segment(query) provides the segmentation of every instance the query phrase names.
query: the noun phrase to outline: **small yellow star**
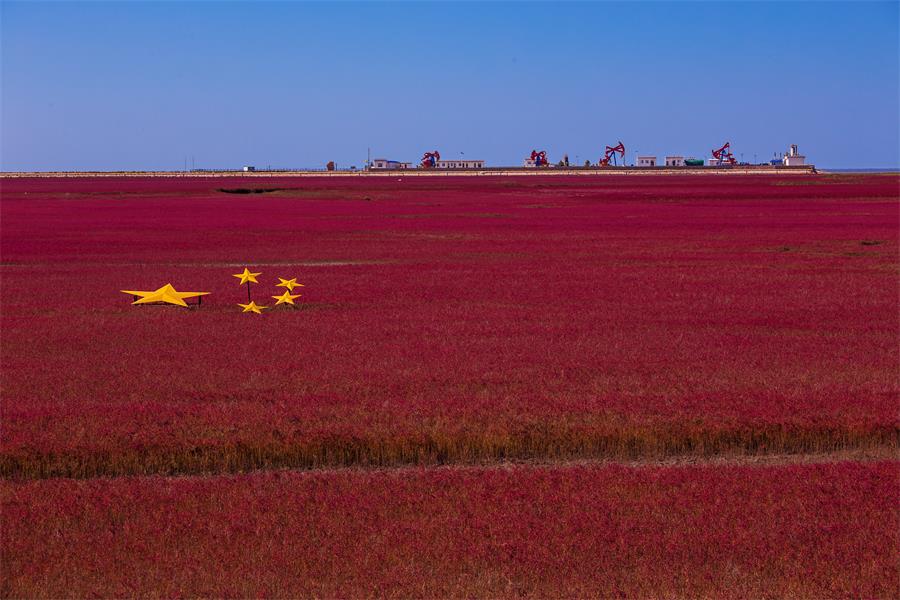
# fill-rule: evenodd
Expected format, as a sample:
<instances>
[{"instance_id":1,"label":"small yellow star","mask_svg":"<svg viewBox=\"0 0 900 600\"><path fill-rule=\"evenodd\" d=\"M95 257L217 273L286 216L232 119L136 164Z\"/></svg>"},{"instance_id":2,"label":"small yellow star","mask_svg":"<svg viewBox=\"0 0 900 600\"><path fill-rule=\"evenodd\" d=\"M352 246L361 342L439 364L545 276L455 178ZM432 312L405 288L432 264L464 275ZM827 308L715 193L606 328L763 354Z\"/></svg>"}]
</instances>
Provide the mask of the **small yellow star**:
<instances>
[{"instance_id":1,"label":"small yellow star","mask_svg":"<svg viewBox=\"0 0 900 600\"><path fill-rule=\"evenodd\" d=\"M243 273L239 274L232 275L240 279L240 285L250 282L254 283L258 283L256 277L261 274L260 272L252 273L245 267Z\"/></svg>"},{"instance_id":2,"label":"small yellow star","mask_svg":"<svg viewBox=\"0 0 900 600\"><path fill-rule=\"evenodd\" d=\"M276 300L276 306L282 304L286 304L295 305L294 299L302 296L300 294L294 295L291 294L290 291L286 291L280 296L272 296L272 298Z\"/></svg>"},{"instance_id":3,"label":"small yellow star","mask_svg":"<svg viewBox=\"0 0 900 600\"><path fill-rule=\"evenodd\" d=\"M238 304L238 306L242 307L244 313L251 312L258 314L262 314L261 310L269 307L256 305L252 300L249 304Z\"/></svg>"},{"instance_id":4,"label":"small yellow star","mask_svg":"<svg viewBox=\"0 0 900 600\"><path fill-rule=\"evenodd\" d=\"M183 299L197 297L210 294L207 292L178 292L170 283L154 291L119 290L122 292L134 296L139 296L140 298L132 303L134 305L153 303L167 303L185 307L189 306Z\"/></svg>"},{"instance_id":5,"label":"small yellow star","mask_svg":"<svg viewBox=\"0 0 900 600\"><path fill-rule=\"evenodd\" d=\"M289 280L278 277L279 282L275 287L284 287L291 291L296 287L304 287L304 284L297 283L296 277Z\"/></svg>"}]
</instances>

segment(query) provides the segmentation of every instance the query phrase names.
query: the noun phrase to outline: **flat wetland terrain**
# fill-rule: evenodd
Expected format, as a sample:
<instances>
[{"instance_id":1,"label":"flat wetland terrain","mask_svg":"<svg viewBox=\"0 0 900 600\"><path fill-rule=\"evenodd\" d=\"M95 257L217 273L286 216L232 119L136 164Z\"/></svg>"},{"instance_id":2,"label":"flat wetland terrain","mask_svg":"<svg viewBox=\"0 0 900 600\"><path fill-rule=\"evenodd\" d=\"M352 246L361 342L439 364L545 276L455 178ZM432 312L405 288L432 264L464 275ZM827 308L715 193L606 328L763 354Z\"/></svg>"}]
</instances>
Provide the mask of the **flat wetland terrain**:
<instances>
[{"instance_id":1,"label":"flat wetland terrain","mask_svg":"<svg viewBox=\"0 0 900 600\"><path fill-rule=\"evenodd\" d=\"M900 463L898 459L900 179L896 174L442 177L17 178L1 180L0 235L2 397L0 587L1 596L376 596L897 597L900 593ZM168 282L180 291L208 291L200 307L134 306L120 290L155 290ZM273 305L279 277L301 281L297 310ZM233 276L245 267L262 274L250 290L263 315L240 313L248 293Z\"/></svg>"}]
</instances>

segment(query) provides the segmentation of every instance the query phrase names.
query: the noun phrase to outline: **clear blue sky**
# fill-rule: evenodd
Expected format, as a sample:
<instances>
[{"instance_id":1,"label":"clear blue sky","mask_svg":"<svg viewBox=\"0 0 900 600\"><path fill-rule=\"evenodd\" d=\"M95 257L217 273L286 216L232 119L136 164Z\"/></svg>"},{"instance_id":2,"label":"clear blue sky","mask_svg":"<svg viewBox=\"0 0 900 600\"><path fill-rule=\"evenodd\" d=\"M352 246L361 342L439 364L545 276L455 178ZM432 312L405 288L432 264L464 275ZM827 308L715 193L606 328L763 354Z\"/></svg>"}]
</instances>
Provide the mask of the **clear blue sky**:
<instances>
[{"instance_id":1,"label":"clear blue sky","mask_svg":"<svg viewBox=\"0 0 900 600\"><path fill-rule=\"evenodd\" d=\"M2 3L2 105L0 109L0 169L5 170L182 168L184 157L193 157L198 167L280 166L317 167L329 160L362 166L369 146L378 157L417 161L425 150L439 149L444 157L482 158L490 164L518 164L532 148L546 149L554 161L566 151L572 159L597 161L605 145L624 140L630 161L639 153L708 156L710 149L730 140L738 158L765 160L794 142L816 164L826 167L897 167L900 163L900 2L614 3L330 3Z\"/></svg>"}]
</instances>

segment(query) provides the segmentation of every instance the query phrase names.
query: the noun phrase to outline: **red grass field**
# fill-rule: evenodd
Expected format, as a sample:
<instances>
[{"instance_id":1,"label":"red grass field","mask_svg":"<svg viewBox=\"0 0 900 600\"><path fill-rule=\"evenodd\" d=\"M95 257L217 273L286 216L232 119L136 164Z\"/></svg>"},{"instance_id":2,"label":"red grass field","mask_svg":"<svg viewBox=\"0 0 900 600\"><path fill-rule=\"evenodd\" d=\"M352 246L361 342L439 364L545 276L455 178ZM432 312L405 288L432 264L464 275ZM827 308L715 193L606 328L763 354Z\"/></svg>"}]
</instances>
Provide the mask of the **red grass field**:
<instances>
[{"instance_id":1,"label":"red grass field","mask_svg":"<svg viewBox=\"0 0 900 600\"><path fill-rule=\"evenodd\" d=\"M553 470L556 460L612 460L858 452L895 458L898 445L898 267L900 179L892 174L890 175L708 176L305 178L59 178L2 180L0 223L2 404L3 552L5 597L99 590L115 595L274 594L537 594L722 595L773 595L897 596L897 538L897 461L809 467ZM285 468L490 464L527 459L549 465L535 470L414 470L408 481L387 471L223 477L228 473ZM277 276L305 282L301 309L240 314L247 293L231 275L246 266L263 273L253 299L271 305ZM366 530L373 554L318 541L317 534L351 543L353 528L325 509L350 495L349 506L368 501L387 529ZM266 545L247 585L211 574L221 540ZM170 281L178 290L211 292L199 309L131 305L121 289L155 289ZM154 571L127 588L129 575L164 554L174 530L192 538L163 564L193 563L196 567ZM496 538L460 537L453 519L474 527L480 518L499 523ZM38 555L102 543L85 554L42 568ZM514 492L518 503L453 515L454 506L501 499ZM297 555L277 559L288 538L277 539L277 517L297 539ZM661 539L681 548L697 537L672 572ZM500 550L507 539L511 553L479 572L475 558ZM791 545L794 531L829 543L806 549ZM557 478L578 490L555 496L544 488ZM738 536L722 560L700 550L717 547ZM109 496L125 504L100 510L92 499ZM700 517L721 519L719 529L697 530ZM591 520L616 510L609 532ZM547 554L530 555L541 536L549 537ZM440 533L450 546L420 546ZM234 502L236 512L212 515L220 504ZM848 548L877 558L849 560ZM405 560L422 552L429 558L417 566ZM134 561L114 572L123 551ZM170 479L160 476L193 474L219 477ZM604 550L633 546L631 557ZM582 520L588 524L581 533L564 534ZM25 540L28 530L57 532ZM601 558L576 560L602 547ZM170 507L181 519L166 525ZM232 555L235 570L251 568Z\"/></svg>"},{"instance_id":2,"label":"red grass field","mask_svg":"<svg viewBox=\"0 0 900 600\"><path fill-rule=\"evenodd\" d=\"M778 467L663 467L449 468L366 472L350 470L306 474L287 472L205 478L139 478L41 481L4 485L3 594L8 597L294 597L298 596L493 597L504 596L678 598L721 597L896 598L900 592L896 463L844 463Z\"/></svg>"}]
</instances>

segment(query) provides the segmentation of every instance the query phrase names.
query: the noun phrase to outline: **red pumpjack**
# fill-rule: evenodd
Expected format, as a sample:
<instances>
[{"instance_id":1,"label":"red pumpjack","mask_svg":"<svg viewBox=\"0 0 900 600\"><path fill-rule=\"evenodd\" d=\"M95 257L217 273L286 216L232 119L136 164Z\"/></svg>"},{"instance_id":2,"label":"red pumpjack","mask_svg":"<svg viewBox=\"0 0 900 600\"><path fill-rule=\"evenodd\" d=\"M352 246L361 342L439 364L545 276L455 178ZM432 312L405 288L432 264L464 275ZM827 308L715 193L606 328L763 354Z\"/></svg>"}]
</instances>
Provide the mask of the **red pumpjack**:
<instances>
[{"instance_id":1,"label":"red pumpjack","mask_svg":"<svg viewBox=\"0 0 900 600\"><path fill-rule=\"evenodd\" d=\"M437 165L437 161L441 160L440 159L440 153L436 150L432 152L426 152L423 156L420 165L423 168L435 168Z\"/></svg>"},{"instance_id":2,"label":"red pumpjack","mask_svg":"<svg viewBox=\"0 0 900 600\"><path fill-rule=\"evenodd\" d=\"M624 167L625 148L623 143L620 140L617 146L606 146L604 157L599 162L599 166L604 167L609 166L610 160L613 161L614 166L617 166L616 155L617 153L623 160L623 165Z\"/></svg>"},{"instance_id":3,"label":"red pumpjack","mask_svg":"<svg viewBox=\"0 0 900 600\"><path fill-rule=\"evenodd\" d=\"M530 157L536 167L547 166L548 162L546 151L539 151L533 150Z\"/></svg>"},{"instance_id":4,"label":"red pumpjack","mask_svg":"<svg viewBox=\"0 0 900 600\"><path fill-rule=\"evenodd\" d=\"M730 142L726 142L722 147L716 150L712 150L712 155L718 162L720 166L726 163L730 165L735 165L737 162L730 150Z\"/></svg>"}]
</instances>

